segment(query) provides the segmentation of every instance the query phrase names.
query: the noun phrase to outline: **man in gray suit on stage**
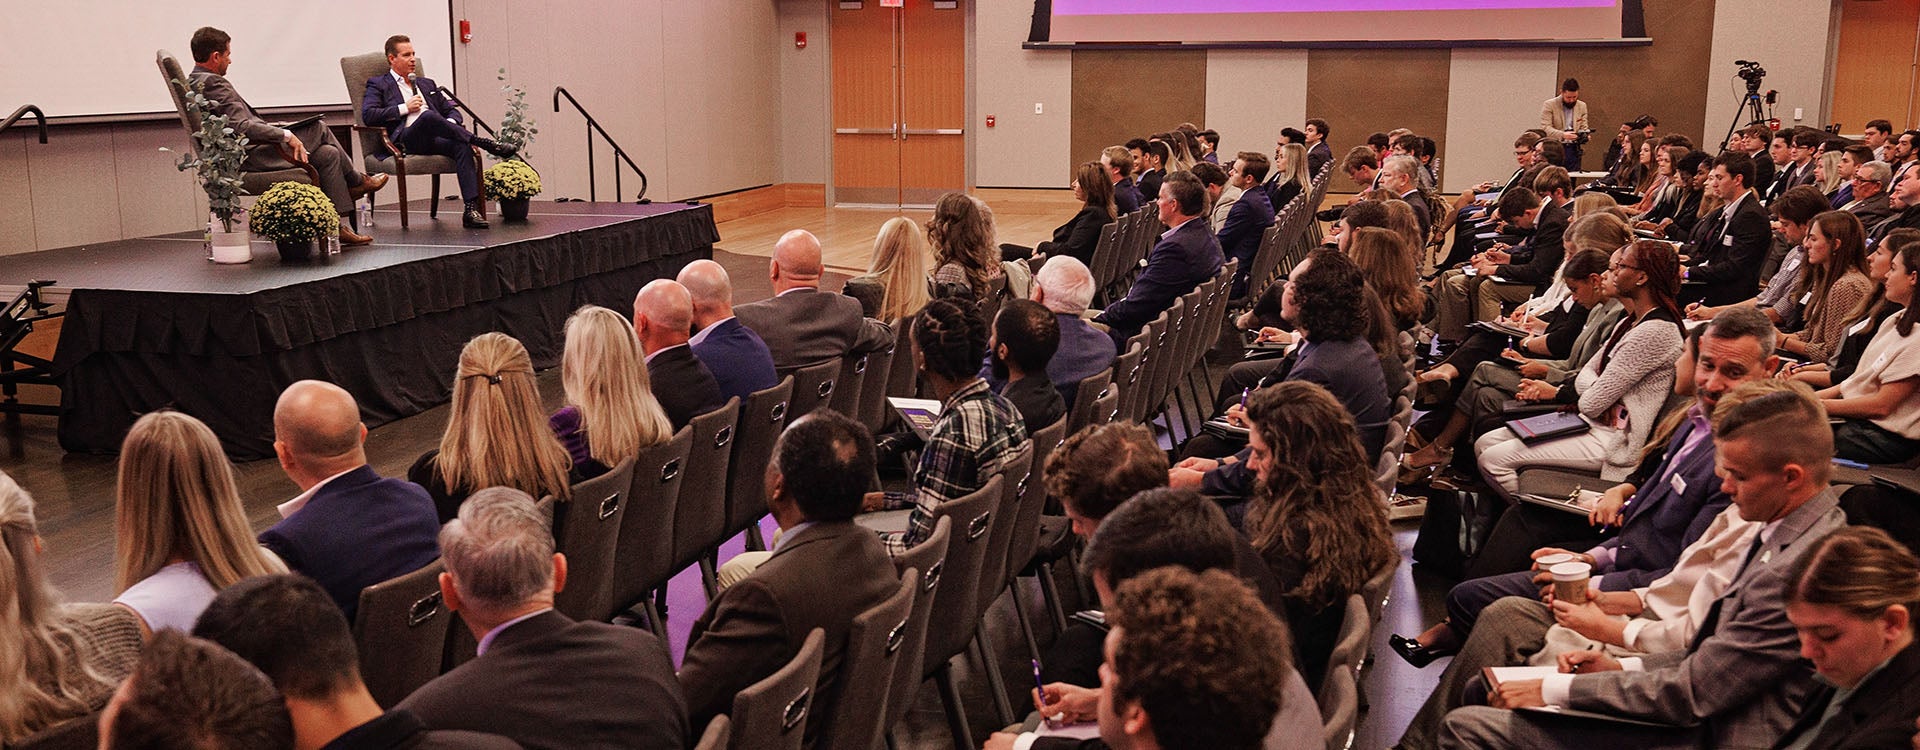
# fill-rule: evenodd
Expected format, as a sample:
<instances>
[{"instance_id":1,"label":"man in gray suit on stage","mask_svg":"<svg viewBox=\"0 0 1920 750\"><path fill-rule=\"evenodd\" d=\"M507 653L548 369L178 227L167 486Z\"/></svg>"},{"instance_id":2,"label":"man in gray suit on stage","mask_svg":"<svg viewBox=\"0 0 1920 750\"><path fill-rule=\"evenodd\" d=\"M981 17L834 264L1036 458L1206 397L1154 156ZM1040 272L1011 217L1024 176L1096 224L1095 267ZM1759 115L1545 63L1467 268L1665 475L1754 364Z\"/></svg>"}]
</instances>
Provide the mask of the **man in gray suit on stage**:
<instances>
[{"instance_id":1,"label":"man in gray suit on stage","mask_svg":"<svg viewBox=\"0 0 1920 750\"><path fill-rule=\"evenodd\" d=\"M894 331L886 324L863 316L859 301L841 294L823 293L818 289L824 270L820 241L808 231L795 229L785 234L776 242L769 268L774 297L735 307L734 314L741 323L758 335L768 346L778 373L783 376L794 370L837 357L878 351L894 344Z\"/></svg>"},{"instance_id":2,"label":"man in gray suit on stage","mask_svg":"<svg viewBox=\"0 0 1920 750\"><path fill-rule=\"evenodd\" d=\"M1752 396L1716 415L1715 442L1723 485L1744 520L1765 523L1729 588L1711 605L1688 649L1617 660L1598 651L1574 651L1560 656L1561 673L1539 680L1508 680L1491 689L1488 706L1468 706L1448 713L1441 732L1442 748L1509 748L1603 746L1647 748L1712 747L1770 747L1791 725L1816 683L1785 610L1789 572L1814 541L1847 522L1829 481L1833 444L1825 412L1809 391L1796 383L1786 389L1758 383L1742 386L1733 396ZM1618 723L1509 710L1530 707L1558 707L1617 717L1637 723Z\"/></svg>"},{"instance_id":3,"label":"man in gray suit on stage","mask_svg":"<svg viewBox=\"0 0 1920 750\"><path fill-rule=\"evenodd\" d=\"M386 175L365 175L353 169L351 157L321 120L314 120L294 130L268 123L239 95L225 75L232 61L231 38L227 33L213 27L201 27L191 38L190 45L195 65L188 77L198 83L219 114L228 117L231 129L249 139L248 156L241 168L250 171L268 171L291 168L296 163L310 164L318 176L319 185L342 217L351 215L354 199L382 188L390 178ZM343 225L340 231L341 244L360 245L371 243L371 237L360 235Z\"/></svg>"}]
</instances>

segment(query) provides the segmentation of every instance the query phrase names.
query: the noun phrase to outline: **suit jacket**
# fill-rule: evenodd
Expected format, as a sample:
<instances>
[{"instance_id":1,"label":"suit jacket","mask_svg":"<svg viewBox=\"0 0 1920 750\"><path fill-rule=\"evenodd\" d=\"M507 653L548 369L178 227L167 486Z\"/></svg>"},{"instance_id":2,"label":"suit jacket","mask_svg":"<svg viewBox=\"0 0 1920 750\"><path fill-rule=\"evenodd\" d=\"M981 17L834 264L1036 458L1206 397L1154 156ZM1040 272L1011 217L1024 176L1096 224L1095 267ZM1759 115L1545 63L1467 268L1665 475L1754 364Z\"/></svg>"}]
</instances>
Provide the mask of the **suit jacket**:
<instances>
[{"instance_id":1,"label":"suit jacket","mask_svg":"<svg viewBox=\"0 0 1920 750\"><path fill-rule=\"evenodd\" d=\"M1838 210L1853 200L1854 192L1851 182L1842 183L1842 184L1829 198L1831 209Z\"/></svg>"},{"instance_id":2,"label":"suit jacket","mask_svg":"<svg viewBox=\"0 0 1920 750\"><path fill-rule=\"evenodd\" d=\"M738 397L744 401L751 393L775 386L779 381L768 346L756 333L745 326L735 317L711 325L698 342L689 343L693 353L708 370L716 381L722 404L727 398Z\"/></svg>"},{"instance_id":3,"label":"suit jacket","mask_svg":"<svg viewBox=\"0 0 1920 750\"><path fill-rule=\"evenodd\" d=\"M1391 398L1381 360L1367 341L1357 338L1351 340L1312 343L1287 356L1287 362L1263 383L1284 380L1302 380L1321 385L1354 417L1358 436L1370 464L1378 459L1385 443L1386 426L1391 416ZM1248 450L1243 449L1234 463L1223 464L1203 476L1202 494L1219 497L1249 497L1252 491L1253 474L1247 467Z\"/></svg>"},{"instance_id":4,"label":"suit jacket","mask_svg":"<svg viewBox=\"0 0 1920 750\"><path fill-rule=\"evenodd\" d=\"M1763 149L1761 153L1752 155L1756 170L1754 185L1766 193L1771 193L1771 189L1776 173L1776 168Z\"/></svg>"},{"instance_id":5,"label":"suit jacket","mask_svg":"<svg viewBox=\"0 0 1920 750\"><path fill-rule=\"evenodd\" d=\"M1246 278L1266 230L1275 221L1275 211L1264 190L1246 190L1228 212L1225 222L1218 231L1217 239L1225 258L1239 259L1235 276L1233 298L1245 295Z\"/></svg>"},{"instance_id":6,"label":"suit jacket","mask_svg":"<svg viewBox=\"0 0 1920 750\"><path fill-rule=\"evenodd\" d=\"M1817 731L1808 750L1839 750L1843 748L1906 748L1915 731L1915 717L1920 714L1920 690L1913 689L1920 680L1920 641L1916 641L1895 655L1882 670L1859 685L1846 705L1824 726L1819 724L1837 690L1824 682L1816 685L1794 726L1774 747L1784 748L1810 731Z\"/></svg>"},{"instance_id":7,"label":"suit jacket","mask_svg":"<svg viewBox=\"0 0 1920 750\"><path fill-rule=\"evenodd\" d=\"M703 728L714 715L730 712L737 692L774 673L794 656L815 627L826 631L822 665L812 717L832 717L841 691L840 676L852 617L878 604L897 591L900 581L879 538L871 531L851 522L821 522L791 533L767 561L746 578L723 591L693 625L678 679L687 697L692 727ZM808 743L815 739L819 722L808 722Z\"/></svg>"},{"instance_id":8,"label":"suit jacket","mask_svg":"<svg viewBox=\"0 0 1920 750\"><path fill-rule=\"evenodd\" d=\"M1115 347L1107 334L1096 329L1077 315L1055 313L1060 332L1059 345L1047 368L1047 376L1059 390L1064 401L1070 406L1077 396L1077 389L1081 380L1110 368L1116 358Z\"/></svg>"},{"instance_id":9,"label":"suit jacket","mask_svg":"<svg viewBox=\"0 0 1920 750\"><path fill-rule=\"evenodd\" d=\"M647 368L652 392L665 411L674 430L684 427L695 417L723 406L725 402L716 379L708 367L697 358L691 348L683 345L660 350L647 359Z\"/></svg>"},{"instance_id":10,"label":"suit jacket","mask_svg":"<svg viewBox=\"0 0 1920 750\"><path fill-rule=\"evenodd\" d=\"M1187 293L1218 272L1224 262L1220 245L1203 217L1197 217L1168 232L1150 251L1146 266L1135 280L1126 297L1107 307L1095 320L1107 325L1117 348L1163 311L1169 308L1178 297Z\"/></svg>"},{"instance_id":11,"label":"suit jacket","mask_svg":"<svg viewBox=\"0 0 1920 750\"><path fill-rule=\"evenodd\" d=\"M1795 628L1785 615L1789 571L1814 541L1847 522L1830 487L1781 519L1710 611L1689 649L1652 654L1643 658L1644 671L1611 671L1573 677L1569 703L1573 708L1687 726L1702 726L1708 747L1768 748L1790 727L1814 690L1813 670L1801 656Z\"/></svg>"},{"instance_id":12,"label":"suit jacket","mask_svg":"<svg viewBox=\"0 0 1920 750\"><path fill-rule=\"evenodd\" d=\"M1301 193L1302 188L1298 182L1288 181L1281 181L1277 176L1265 184L1269 206L1275 213L1285 208L1288 203Z\"/></svg>"},{"instance_id":13,"label":"suit jacket","mask_svg":"<svg viewBox=\"0 0 1920 750\"><path fill-rule=\"evenodd\" d=\"M1424 194L1418 188L1399 197L1412 208L1420 228L1423 237L1430 235L1432 224L1432 212Z\"/></svg>"},{"instance_id":14,"label":"suit jacket","mask_svg":"<svg viewBox=\"0 0 1920 750\"><path fill-rule=\"evenodd\" d=\"M1310 173L1310 178L1318 175L1323 167L1333 161L1333 154L1329 145L1324 140L1312 146L1308 152L1308 165Z\"/></svg>"},{"instance_id":15,"label":"suit jacket","mask_svg":"<svg viewBox=\"0 0 1920 750\"><path fill-rule=\"evenodd\" d=\"M504 737L465 731L431 730L416 716L406 710L397 708L346 731L319 749L326 750L520 750L521 745Z\"/></svg>"},{"instance_id":16,"label":"suit jacket","mask_svg":"<svg viewBox=\"0 0 1920 750\"><path fill-rule=\"evenodd\" d=\"M1814 185L1816 180L1816 161L1810 159L1805 165L1792 168L1786 187L1789 188L1802 185Z\"/></svg>"},{"instance_id":17,"label":"suit jacket","mask_svg":"<svg viewBox=\"0 0 1920 750\"><path fill-rule=\"evenodd\" d=\"M682 748L690 745L685 701L664 644L643 629L593 622L577 622L556 611L547 611L497 632L485 653L419 688L397 706L418 716L428 727L486 732L512 739L530 750L581 748Z\"/></svg>"},{"instance_id":18,"label":"suit jacket","mask_svg":"<svg viewBox=\"0 0 1920 750\"><path fill-rule=\"evenodd\" d=\"M362 120L366 125L385 128L391 140L398 142L402 140L407 118L401 108L408 98L389 71L367 80L361 105ZM446 94L429 78L416 76L412 82L424 100L423 112L429 108L451 122L462 123L462 115ZM377 154L377 158L386 159L390 154Z\"/></svg>"},{"instance_id":19,"label":"suit jacket","mask_svg":"<svg viewBox=\"0 0 1920 750\"><path fill-rule=\"evenodd\" d=\"M1108 214L1104 207L1083 206L1074 217L1054 231L1052 241L1042 241L1036 249L1049 255L1060 254L1070 256L1090 266L1103 228L1114 221L1114 217Z\"/></svg>"},{"instance_id":20,"label":"suit jacket","mask_svg":"<svg viewBox=\"0 0 1920 750\"><path fill-rule=\"evenodd\" d=\"M777 372L785 375L798 368L853 353L862 354L887 348L894 344L894 332L887 324L863 316L859 301L842 295L823 293L817 289L797 288L780 295L738 306L734 310L737 319L761 338L768 348Z\"/></svg>"},{"instance_id":21,"label":"suit jacket","mask_svg":"<svg viewBox=\"0 0 1920 750\"><path fill-rule=\"evenodd\" d=\"M1122 215L1130 213L1138 209L1143 203L1143 198L1131 177L1126 177L1114 184L1114 200L1117 212Z\"/></svg>"},{"instance_id":22,"label":"suit jacket","mask_svg":"<svg viewBox=\"0 0 1920 750\"><path fill-rule=\"evenodd\" d=\"M1613 563L1600 579L1603 591L1625 591L1645 586L1670 572L1682 551L1703 535L1714 519L1731 503L1714 472L1715 449L1710 436L1690 453L1681 452L1694 430L1690 421L1676 429L1651 476L1635 484L1639 487L1626 506L1619 533L1596 546L1613 550ZM1678 481L1669 479L1668 469Z\"/></svg>"},{"instance_id":23,"label":"suit jacket","mask_svg":"<svg viewBox=\"0 0 1920 750\"><path fill-rule=\"evenodd\" d=\"M1228 184L1223 186L1220 196L1212 204L1207 216L1211 229L1217 234L1223 226L1234 205L1238 202L1245 190Z\"/></svg>"},{"instance_id":24,"label":"suit jacket","mask_svg":"<svg viewBox=\"0 0 1920 750\"><path fill-rule=\"evenodd\" d=\"M420 569L439 557L437 538L440 526L433 499L422 487L404 480L381 477L365 464L320 486L304 506L259 535L259 542L280 557L291 570L320 582L352 623L362 588Z\"/></svg>"},{"instance_id":25,"label":"suit jacket","mask_svg":"<svg viewBox=\"0 0 1920 750\"><path fill-rule=\"evenodd\" d=\"M279 147L285 140L285 129L267 122L241 97L228 79L196 64L187 76L202 85L202 94L212 103L216 114L228 117L228 126L248 139L247 156L242 169L279 168L287 162L280 156Z\"/></svg>"},{"instance_id":26,"label":"suit jacket","mask_svg":"<svg viewBox=\"0 0 1920 750\"><path fill-rule=\"evenodd\" d=\"M1496 274L1508 281L1533 285L1537 291L1543 291L1550 285L1565 256L1564 235L1571 218L1570 212L1565 206L1548 203L1539 210L1531 235L1523 244L1527 260L1523 263L1512 263L1499 266ZM1524 254L1517 248L1513 255L1517 258Z\"/></svg>"},{"instance_id":27,"label":"suit jacket","mask_svg":"<svg viewBox=\"0 0 1920 750\"><path fill-rule=\"evenodd\" d=\"M1566 128L1564 100L1557 95L1544 101L1542 105L1540 121L1541 127L1550 139L1563 141L1565 133L1589 129L1588 116L1588 103L1584 100L1576 100L1573 107L1574 123L1571 129Z\"/></svg>"},{"instance_id":28,"label":"suit jacket","mask_svg":"<svg viewBox=\"0 0 1920 750\"><path fill-rule=\"evenodd\" d=\"M1686 249L1691 261L1686 280L1706 285L1704 303L1710 305L1725 305L1752 297L1758 288L1758 274L1772 242L1772 231L1767 211L1753 195L1742 197L1731 219L1712 216L1713 225L1702 235L1705 246L1695 245Z\"/></svg>"},{"instance_id":29,"label":"suit jacket","mask_svg":"<svg viewBox=\"0 0 1920 750\"><path fill-rule=\"evenodd\" d=\"M1892 215L1893 211L1888 193L1883 191L1870 197L1856 201L1850 207L1843 203L1843 208L1857 217L1864 226L1871 227L1880 221Z\"/></svg>"},{"instance_id":30,"label":"suit jacket","mask_svg":"<svg viewBox=\"0 0 1920 750\"><path fill-rule=\"evenodd\" d=\"M1908 207L1894 212L1869 228L1868 237L1869 242L1876 243L1892 230L1902 228L1909 228L1920 229L1920 205Z\"/></svg>"},{"instance_id":31,"label":"suit jacket","mask_svg":"<svg viewBox=\"0 0 1920 750\"><path fill-rule=\"evenodd\" d=\"M1142 205L1150 204L1158 198L1159 189L1165 174L1164 169L1155 169L1143 172L1137 181L1137 187L1141 196Z\"/></svg>"}]
</instances>

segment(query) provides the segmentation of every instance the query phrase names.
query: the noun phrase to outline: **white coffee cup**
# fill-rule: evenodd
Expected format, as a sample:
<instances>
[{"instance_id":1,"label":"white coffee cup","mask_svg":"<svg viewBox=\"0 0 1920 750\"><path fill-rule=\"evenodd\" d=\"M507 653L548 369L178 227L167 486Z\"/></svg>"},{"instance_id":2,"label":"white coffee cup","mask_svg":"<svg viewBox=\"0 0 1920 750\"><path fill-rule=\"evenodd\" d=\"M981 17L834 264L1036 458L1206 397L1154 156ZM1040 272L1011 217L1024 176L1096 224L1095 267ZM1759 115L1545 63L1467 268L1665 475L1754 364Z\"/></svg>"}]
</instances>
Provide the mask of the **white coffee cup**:
<instances>
[{"instance_id":1,"label":"white coffee cup","mask_svg":"<svg viewBox=\"0 0 1920 750\"><path fill-rule=\"evenodd\" d=\"M1591 567L1587 562L1573 561L1555 564L1548 569L1553 581L1555 599L1575 604L1584 604L1588 599L1588 588L1591 575Z\"/></svg>"},{"instance_id":2,"label":"white coffee cup","mask_svg":"<svg viewBox=\"0 0 1920 750\"><path fill-rule=\"evenodd\" d=\"M1561 552L1541 556L1534 561L1533 570L1537 572L1542 572L1550 570L1552 566L1563 563L1578 561L1580 556L1571 553Z\"/></svg>"}]
</instances>

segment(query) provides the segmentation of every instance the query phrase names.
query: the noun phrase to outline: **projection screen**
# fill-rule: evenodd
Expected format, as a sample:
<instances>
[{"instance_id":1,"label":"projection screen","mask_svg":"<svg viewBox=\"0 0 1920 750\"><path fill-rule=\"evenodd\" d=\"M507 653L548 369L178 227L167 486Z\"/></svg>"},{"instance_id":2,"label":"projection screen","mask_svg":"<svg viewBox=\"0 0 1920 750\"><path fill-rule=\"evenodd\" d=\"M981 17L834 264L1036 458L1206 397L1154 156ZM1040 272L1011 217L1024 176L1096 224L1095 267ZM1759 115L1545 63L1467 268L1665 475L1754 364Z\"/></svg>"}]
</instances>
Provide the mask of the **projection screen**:
<instances>
[{"instance_id":1,"label":"projection screen","mask_svg":"<svg viewBox=\"0 0 1920 750\"><path fill-rule=\"evenodd\" d=\"M1051 43L1144 42L1230 43L1235 42L1335 42L1344 43L1438 41L1518 41L1619 40L1622 36L1622 0L1211 0L1205 3L1182 3L1163 0L1051 0Z\"/></svg>"}]
</instances>

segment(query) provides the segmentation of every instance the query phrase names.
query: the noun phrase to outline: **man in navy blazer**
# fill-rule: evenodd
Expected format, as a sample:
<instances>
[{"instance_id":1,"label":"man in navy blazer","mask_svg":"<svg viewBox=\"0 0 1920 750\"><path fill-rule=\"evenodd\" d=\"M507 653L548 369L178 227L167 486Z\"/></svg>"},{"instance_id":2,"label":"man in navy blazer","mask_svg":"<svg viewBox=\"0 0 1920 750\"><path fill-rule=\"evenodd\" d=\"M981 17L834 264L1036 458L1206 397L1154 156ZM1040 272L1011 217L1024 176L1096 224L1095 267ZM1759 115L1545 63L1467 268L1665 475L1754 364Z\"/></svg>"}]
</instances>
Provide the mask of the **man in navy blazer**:
<instances>
[{"instance_id":1,"label":"man in navy blazer","mask_svg":"<svg viewBox=\"0 0 1920 750\"><path fill-rule=\"evenodd\" d=\"M1248 285L1249 270L1266 229L1275 221L1275 211L1267 191L1258 189L1266 175L1268 164L1263 154L1252 154L1256 159L1241 158L1236 159L1228 176L1229 184L1242 189L1241 197L1231 207L1216 237L1225 255L1239 261L1233 282L1232 298L1244 298Z\"/></svg>"},{"instance_id":2,"label":"man in navy blazer","mask_svg":"<svg viewBox=\"0 0 1920 750\"><path fill-rule=\"evenodd\" d=\"M1165 176L1156 201L1160 222L1169 227L1149 253L1146 266L1135 280L1126 297L1106 308L1094 321L1107 325L1117 349L1176 300L1216 274L1224 263L1221 246L1204 217L1207 212L1205 188L1191 173L1182 171Z\"/></svg>"},{"instance_id":3,"label":"man in navy blazer","mask_svg":"<svg viewBox=\"0 0 1920 750\"><path fill-rule=\"evenodd\" d=\"M1113 183L1116 217L1131 213L1143 205L1144 200L1131 175L1134 161L1130 151L1123 146L1110 146L1103 150L1100 161Z\"/></svg>"},{"instance_id":4,"label":"man in navy blazer","mask_svg":"<svg viewBox=\"0 0 1920 750\"><path fill-rule=\"evenodd\" d=\"M703 259L691 262L678 273L677 281L687 289L692 298L694 334L688 342L693 353L709 370L717 382L722 399L737 397L745 401L752 393L778 385L778 376L768 347L758 334L744 326L733 314L730 278L724 268L714 261Z\"/></svg>"},{"instance_id":5,"label":"man in navy blazer","mask_svg":"<svg viewBox=\"0 0 1920 750\"><path fill-rule=\"evenodd\" d=\"M385 52L391 67L388 74L368 79L362 101L362 120L368 125L386 128L391 141L411 155L438 155L450 157L456 165L456 175L465 205L463 225L469 228L484 228L488 225L482 217L479 172L470 146L477 146L501 158L513 156L518 149L470 133L462 124L462 117L449 96L430 79L414 75L418 64L408 36L394 35L385 42Z\"/></svg>"},{"instance_id":6,"label":"man in navy blazer","mask_svg":"<svg viewBox=\"0 0 1920 750\"><path fill-rule=\"evenodd\" d=\"M436 542L439 525L434 503L424 489L404 480L379 477L367 463L363 447L366 431L353 396L340 387L321 381L304 379L288 387L280 396L274 413L275 449L283 470L303 493L278 508L283 520L259 535L261 544L276 553L291 569L320 583L351 623L363 588L424 567L438 557Z\"/></svg>"}]
</instances>

